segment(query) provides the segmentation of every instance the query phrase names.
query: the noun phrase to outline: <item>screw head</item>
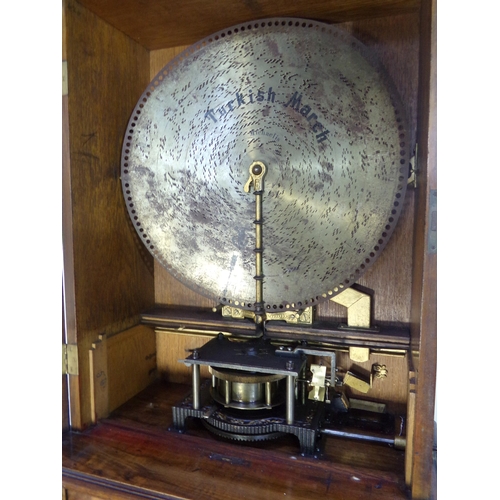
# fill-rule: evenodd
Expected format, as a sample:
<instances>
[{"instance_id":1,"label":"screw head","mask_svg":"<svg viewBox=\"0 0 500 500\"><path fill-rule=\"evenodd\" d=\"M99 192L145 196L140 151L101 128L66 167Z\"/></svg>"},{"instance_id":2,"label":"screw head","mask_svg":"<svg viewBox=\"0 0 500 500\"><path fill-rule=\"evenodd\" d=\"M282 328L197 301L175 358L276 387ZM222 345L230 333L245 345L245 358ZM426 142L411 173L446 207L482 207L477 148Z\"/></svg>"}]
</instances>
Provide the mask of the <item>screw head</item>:
<instances>
[{"instance_id":1,"label":"screw head","mask_svg":"<svg viewBox=\"0 0 500 500\"><path fill-rule=\"evenodd\" d=\"M262 172L262 166L259 164L254 164L252 168L252 173L255 175L260 175Z\"/></svg>"}]
</instances>

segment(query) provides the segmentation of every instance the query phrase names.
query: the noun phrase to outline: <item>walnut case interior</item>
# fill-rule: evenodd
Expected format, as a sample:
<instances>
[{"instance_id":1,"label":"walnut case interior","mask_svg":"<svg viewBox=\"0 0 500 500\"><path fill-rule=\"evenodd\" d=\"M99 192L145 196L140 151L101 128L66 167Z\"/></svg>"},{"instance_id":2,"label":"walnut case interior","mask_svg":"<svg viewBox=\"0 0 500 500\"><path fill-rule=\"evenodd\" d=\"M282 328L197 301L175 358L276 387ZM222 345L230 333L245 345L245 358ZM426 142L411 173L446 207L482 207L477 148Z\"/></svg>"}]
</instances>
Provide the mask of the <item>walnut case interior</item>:
<instances>
[{"instance_id":1,"label":"walnut case interior","mask_svg":"<svg viewBox=\"0 0 500 500\"><path fill-rule=\"evenodd\" d=\"M137 2L65 1L63 59L68 61L68 95L63 97L63 178L66 329L67 344L77 345L78 370L62 378L71 395L63 415L63 486L67 498L211 498L234 498L234 493L250 499L284 492L306 499L313 494L333 495L348 491L352 498L405 498L409 490L413 498L431 498L433 421L436 356L435 287L436 254L429 242L432 198L436 188L435 157L435 69L431 63L435 56L435 5L431 2L301 2L290 5L262 2L242 5L224 1L217 10L203 2L157 2L148 6ZM191 436L168 433L171 406L183 396L192 374L178 360L222 329L245 330L237 320L216 319L211 312L214 302L183 286L152 258L133 229L122 196L119 174L122 139L133 107L153 77L186 46L218 30L242 22L273 16L291 16L337 23L375 51L393 79L405 107L413 142L418 143L417 189L407 189L399 222L383 253L357 283L374 293L373 322L383 327L384 335L352 339L347 333L338 349L337 364L350 371L353 363L348 354L349 345L374 345L368 364L355 363L357 370L366 370L375 362L388 366L388 384L374 384L369 399L386 403L393 412L413 415L415 425L411 445L403 452L362 443L348 443L332 438L323 459L314 461L296 456L293 442L234 447L193 429ZM345 322L345 309L329 301L317 305L315 328L301 327L304 335L320 339L334 325ZM276 335L286 339L288 327L276 325ZM390 332L407 330L406 338ZM165 316L158 312L165 308L172 312Z\"/></svg>"}]
</instances>

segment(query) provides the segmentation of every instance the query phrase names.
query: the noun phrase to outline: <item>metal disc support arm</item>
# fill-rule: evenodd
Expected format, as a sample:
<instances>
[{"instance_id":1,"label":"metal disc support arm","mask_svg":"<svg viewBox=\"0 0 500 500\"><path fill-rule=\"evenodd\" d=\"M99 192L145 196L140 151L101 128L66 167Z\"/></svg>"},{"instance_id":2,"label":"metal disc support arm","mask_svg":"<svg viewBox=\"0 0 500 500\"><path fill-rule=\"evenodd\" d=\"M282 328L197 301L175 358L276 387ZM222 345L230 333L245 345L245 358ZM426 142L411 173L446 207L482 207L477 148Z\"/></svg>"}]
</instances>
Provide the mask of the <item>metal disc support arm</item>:
<instances>
[{"instance_id":1,"label":"metal disc support arm","mask_svg":"<svg viewBox=\"0 0 500 500\"><path fill-rule=\"evenodd\" d=\"M369 329L371 326L371 297L367 294L352 288L348 288L330 300L347 308L347 321L348 327L357 328L365 328ZM363 347L355 347L351 346L349 349L349 355L351 360L359 362L364 362L369 360L370 353L369 348Z\"/></svg>"},{"instance_id":2,"label":"metal disc support arm","mask_svg":"<svg viewBox=\"0 0 500 500\"><path fill-rule=\"evenodd\" d=\"M265 316L263 296L263 278L264 280L262 254L263 250L262 241L262 198L264 186L263 180L267 170L265 164L259 161L255 161L250 165L249 170L250 176L244 187L244 191L248 193L252 184L254 188L255 202L255 218L254 222L255 228L255 274L254 278L256 286L255 319L254 319L258 329L264 334L264 324Z\"/></svg>"}]
</instances>

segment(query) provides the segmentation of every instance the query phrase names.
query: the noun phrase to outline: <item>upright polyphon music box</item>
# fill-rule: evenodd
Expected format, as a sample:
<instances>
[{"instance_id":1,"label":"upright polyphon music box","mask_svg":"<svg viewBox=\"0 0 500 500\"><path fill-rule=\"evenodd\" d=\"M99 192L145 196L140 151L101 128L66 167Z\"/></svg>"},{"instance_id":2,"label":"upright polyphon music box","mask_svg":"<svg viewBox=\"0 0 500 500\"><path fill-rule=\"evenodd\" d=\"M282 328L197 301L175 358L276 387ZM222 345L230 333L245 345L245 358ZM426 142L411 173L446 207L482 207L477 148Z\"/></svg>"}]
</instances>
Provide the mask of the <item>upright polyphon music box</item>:
<instances>
[{"instance_id":1,"label":"upright polyphon music box","mask_svg":"<svg viewBox=\"0 0 500 500\"><path fill-rule=\"evenodd\" d=\"M63 6L63 193L64 289L63 374L63 499L127 498L242 499L282 498L434 498L436 452L434 422L436 351L436 265L437 245L435 3L424 1L207 2L66 0Z\"/></svg>"}]
</instances>

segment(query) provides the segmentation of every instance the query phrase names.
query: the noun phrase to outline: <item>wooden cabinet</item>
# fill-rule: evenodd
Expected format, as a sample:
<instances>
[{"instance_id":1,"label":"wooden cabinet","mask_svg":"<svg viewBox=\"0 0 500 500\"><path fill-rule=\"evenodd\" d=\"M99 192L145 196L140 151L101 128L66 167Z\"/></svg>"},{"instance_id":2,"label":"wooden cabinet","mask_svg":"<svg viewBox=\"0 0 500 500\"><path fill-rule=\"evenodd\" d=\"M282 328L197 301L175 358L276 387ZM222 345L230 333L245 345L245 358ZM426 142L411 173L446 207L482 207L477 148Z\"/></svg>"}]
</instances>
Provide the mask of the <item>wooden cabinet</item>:
<instances>
[{"instance_id":1,"label":"wooden cabinet","mask_svg":"<svg viewBox=\"0 0 500 500\"><path fill-rule=\"evenodd\" d=\"M318 495L334 498L372 498L406 498L406 490L416 499L432 498L432 457L436 353L436 253L432 245L436 189L436 9L434 1L355 1L237 2L229 0L212 3L200 1L66 0L63 5L63 59L67 61L68 94L63 97L63 212L65 329L68 343L75 347L78 367L67 376L71 429L63 433L63 491L67 499L117 498L309 498ZM390 377L385 385L374 387L373 399L386 402L393 411L404 416L408 433L406 453L374 445L331 440L321 460L295 456L293 442L262 443L252 446L221 442L195 428L183 436L169 431L172 404L182 396L191 375L178 359L207 340L207 331L141 321L142 314L159 306L188 307L195 311L210 311L216 304L181 285L153 260L133 229L123 199L120 178L120 157L123 137L131 113L141 93L159 70L185 47L218 30L244 21L277 16L299 17L337 23L372 48L378 54L401 94L409 120L412 146L418 143L417 188L408 188L399 224L384 252L359 283L374 291L374 323L408 329L408 341L400 354L374 353L377 361L388 366ZM325 320L343 318L346 311L332 303L318 306L317 316ZM349 367L349 356L339 352L344 367Z\"/></svg>"}]
</instances>

